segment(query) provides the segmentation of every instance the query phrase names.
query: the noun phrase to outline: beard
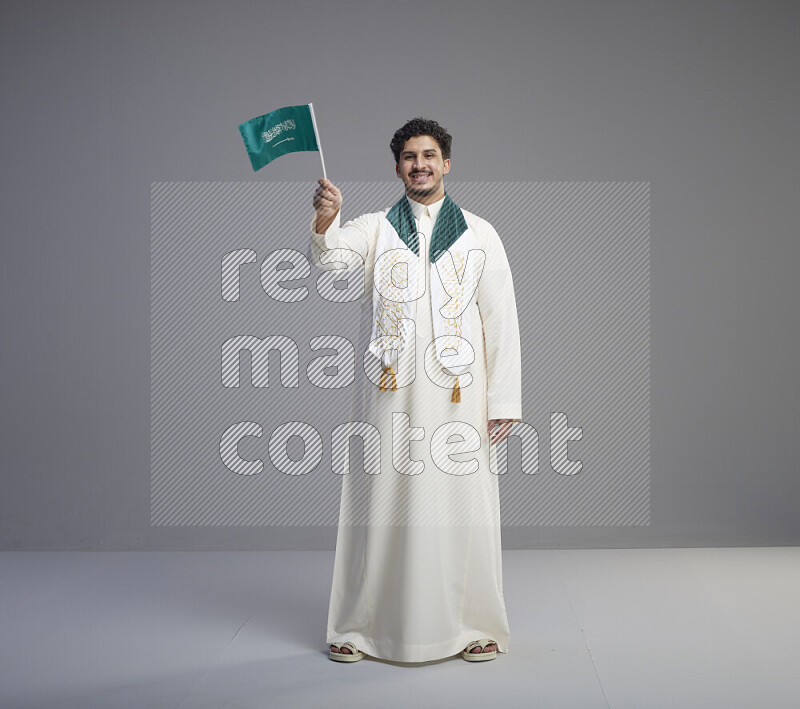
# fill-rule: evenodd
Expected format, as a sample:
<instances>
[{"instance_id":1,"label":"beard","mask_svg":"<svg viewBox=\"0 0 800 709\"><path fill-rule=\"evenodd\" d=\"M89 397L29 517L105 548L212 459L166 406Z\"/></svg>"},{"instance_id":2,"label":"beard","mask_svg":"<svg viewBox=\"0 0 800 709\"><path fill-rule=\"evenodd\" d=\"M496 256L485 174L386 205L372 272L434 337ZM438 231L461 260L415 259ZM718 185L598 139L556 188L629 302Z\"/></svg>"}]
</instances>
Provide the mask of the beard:
<instances>
[{"instance_id":1,"label":"beard","mask_svg":"<svg viewBox=\"0 0 800 709\"><path fill-rule=\"evenodd\" d=\"M441 177L438 181L429 183L424 185L418 185L410 181L406 184L406 193L410 198L421 197L426 197L435 194L442 184Z\"/></svg>"}]
</instances>

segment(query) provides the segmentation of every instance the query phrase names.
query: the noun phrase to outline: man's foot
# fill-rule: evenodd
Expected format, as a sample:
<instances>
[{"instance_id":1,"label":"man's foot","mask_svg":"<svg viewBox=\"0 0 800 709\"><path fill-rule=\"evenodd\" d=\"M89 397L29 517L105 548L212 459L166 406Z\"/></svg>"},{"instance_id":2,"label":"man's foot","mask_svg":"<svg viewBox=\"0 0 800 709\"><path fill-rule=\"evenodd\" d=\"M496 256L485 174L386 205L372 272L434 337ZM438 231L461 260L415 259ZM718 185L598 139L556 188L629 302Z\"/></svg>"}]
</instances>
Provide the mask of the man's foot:
<instances>
[{"instance_id":1,"label":"man's foot","mask_svg":"<svg viewBox=\"0 0 800 709\"><path fill-rule=\"evenodd\" d=\"M337 653L341 652L343 654L352 654L352 653L349 647L336 645L331 643L330 648L331 652Z\"/></svg>"},{"instance_id":2,"label":"man's foot","mask_svg":"<svg viewBox=\"0 0 800 709\"><path fill-rule=\"evenodd\" d=\"M333 660L345 662L354 662L363 658L363 653L357 649L353 643L348 641L344 643L332 643L329 647L329 657Z\"/></svg>"},{"instance_id":3,"label":"man's foot","mask_svg":"<svg viewBox=\"0 0 800 709\"><path fill-rule=\"evenodd\" d=\"M497 654L497 645L495 641L488 639L483 639L470 642L462 652L462 656L465 660L472 661L482 661L494 659Z\"/></svg>"},{"instance_id":4,"label":"man's foot","mask_svg":"<svg viewBox=\"0 0 800 709\"><path fill-rule=\"evenodd\" d=\"M477 654L483 652L491 652L497 650L497 645L495 642L491 642L485 646L482 651L480 646L473 647L470 651L471 654Z\"/></svg>"}]
</instances>

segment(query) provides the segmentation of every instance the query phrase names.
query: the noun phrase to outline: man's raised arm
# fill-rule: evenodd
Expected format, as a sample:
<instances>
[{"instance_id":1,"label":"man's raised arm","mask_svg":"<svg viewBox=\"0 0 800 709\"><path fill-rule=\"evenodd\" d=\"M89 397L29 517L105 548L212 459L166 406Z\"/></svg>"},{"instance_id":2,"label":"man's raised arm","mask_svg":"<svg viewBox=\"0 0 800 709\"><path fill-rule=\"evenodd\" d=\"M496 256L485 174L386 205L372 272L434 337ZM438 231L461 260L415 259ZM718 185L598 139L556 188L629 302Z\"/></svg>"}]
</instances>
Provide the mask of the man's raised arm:
<instances>
[{"instance_id":1,"label":"man's raised arm","mask_svg":"<svg viewBox=\"0 0 800 709\"><path fill-rule=\"evenodd\" d=\"M321 178L314 194L313 203L315 212L311 225L311 259L315 266L324 269L332 268L333 264L323 265L319 259L320 254L328 250L340 248L353 250L360 255L362 264L367 258L370 241L367 225L362 218L355 219L340 228L340 213L342 202L341 191L329 180Z\"/></svg>"}]
</instances>

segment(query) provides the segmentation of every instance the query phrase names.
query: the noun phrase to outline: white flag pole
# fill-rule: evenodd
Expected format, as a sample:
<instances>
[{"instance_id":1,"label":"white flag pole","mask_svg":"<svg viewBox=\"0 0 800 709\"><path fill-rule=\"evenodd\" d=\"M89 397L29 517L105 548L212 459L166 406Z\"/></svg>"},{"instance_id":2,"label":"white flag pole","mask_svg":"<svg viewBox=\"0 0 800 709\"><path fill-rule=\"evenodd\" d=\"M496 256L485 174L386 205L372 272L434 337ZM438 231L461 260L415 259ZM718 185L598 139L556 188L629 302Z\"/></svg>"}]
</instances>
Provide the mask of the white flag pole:
<instances>
[{"instance_id":1,"label":"white flag pole","mask_svg":"<svg viewBox=\"0 0 800 709\"><path fill-rule=\"evenodd\" d=\"M310 112L313 126L317 143L319 149L323 172L324 179L327 179L327 176L325 168L324 157L322 152L321 143L312 103L309 103Z\"/></svg>"}]
</instances>

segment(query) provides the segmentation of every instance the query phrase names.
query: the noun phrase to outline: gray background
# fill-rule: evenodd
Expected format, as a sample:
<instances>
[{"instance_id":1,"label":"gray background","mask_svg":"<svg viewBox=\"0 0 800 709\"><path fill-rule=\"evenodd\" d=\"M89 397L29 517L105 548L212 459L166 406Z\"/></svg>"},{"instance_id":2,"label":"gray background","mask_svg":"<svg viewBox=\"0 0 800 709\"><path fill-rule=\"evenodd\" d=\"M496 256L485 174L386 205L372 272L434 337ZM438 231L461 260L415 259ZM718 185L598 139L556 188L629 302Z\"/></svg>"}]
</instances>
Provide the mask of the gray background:
<instances>
[{"instance_id":1,"label":"gray background","mask_svg":"<svg viewBox=\"0 0 800 709\"><path fill-rule=\"evenodd\" d=\"M314 101L330 178L343 181L387 180L394 174L387 142L396 128L414 114L435 117L454 134L452 180L603 180L650 181L652 260L651 525L636 527L505 527L505 547L778 545L798 543L797 376L795 371L797 227L798 4L717 2L398 3L360 2L3 3L0 10L0 70L2 74L2 392L0 542L3 549L333 549L334 527L150 527L149 333L150 186L153 181L298 180L311 182L320 173L317 153L293 154L253 175L236 128L237 123L276 107Z\"/></svg>"}]
</instances>

